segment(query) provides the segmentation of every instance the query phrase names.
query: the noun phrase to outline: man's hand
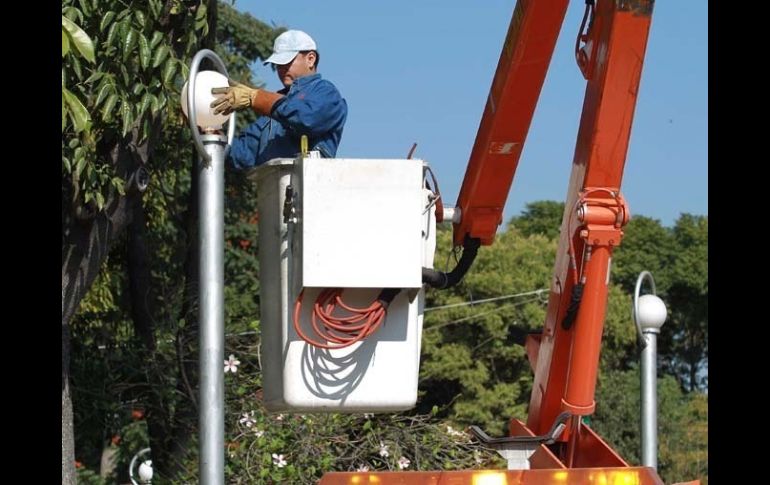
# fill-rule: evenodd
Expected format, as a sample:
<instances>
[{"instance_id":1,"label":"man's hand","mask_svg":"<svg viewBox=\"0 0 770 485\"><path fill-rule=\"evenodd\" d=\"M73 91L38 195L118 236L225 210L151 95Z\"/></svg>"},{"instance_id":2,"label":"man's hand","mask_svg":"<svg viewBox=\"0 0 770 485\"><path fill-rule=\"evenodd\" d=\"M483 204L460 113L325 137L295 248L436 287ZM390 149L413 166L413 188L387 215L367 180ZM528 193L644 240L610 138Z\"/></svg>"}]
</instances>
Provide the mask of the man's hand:
<instances>
[{"instance_id":1,"label":"man's hand","mask_svg":"<svg viewBox=\"0 0 770 485\"><path fill-rule=\"evenodd\" d=\"M228 115L234 111L250 108L255 97L256 97L259 90L244 85L232 80L228 80L231 87L213 88L211 93L215 95L224 94L224 96L217 98L211 103L210 107L214 109L214 114L221 114Z\"/></svg>"}]
</instances>

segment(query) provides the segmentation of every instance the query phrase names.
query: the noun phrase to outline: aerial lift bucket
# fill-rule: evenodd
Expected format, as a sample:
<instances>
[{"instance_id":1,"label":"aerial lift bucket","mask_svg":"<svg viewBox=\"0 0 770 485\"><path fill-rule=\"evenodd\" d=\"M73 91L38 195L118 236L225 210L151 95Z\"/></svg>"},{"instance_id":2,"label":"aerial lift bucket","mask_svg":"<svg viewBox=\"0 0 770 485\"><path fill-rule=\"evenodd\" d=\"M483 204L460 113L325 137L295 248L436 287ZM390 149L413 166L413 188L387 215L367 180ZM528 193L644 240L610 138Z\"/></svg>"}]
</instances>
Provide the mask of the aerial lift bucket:
<instances>
[{"instance_id":1,"label":"aerial lift bucket","mask_svg":"<svg viewBox=\"0 0 770 485\"><path fill-rule=\"evenodd\" d=\"M420 268L432 266L435 243L435 215L424 181L425 164L422 160L324 159L311 151L306 158L271 160L254 171L258 189L261 331L261 354L263 370L264 404L270 411L343 412L390 412L412 408L416 402L424 300ZM342 289L341 297L345 305L360 308L372 304L385 287L398 290L377 330L356 342L344 347L326 341L316 333L312 319L319 295L326 289Z\"/></svg>"}]
</instances>

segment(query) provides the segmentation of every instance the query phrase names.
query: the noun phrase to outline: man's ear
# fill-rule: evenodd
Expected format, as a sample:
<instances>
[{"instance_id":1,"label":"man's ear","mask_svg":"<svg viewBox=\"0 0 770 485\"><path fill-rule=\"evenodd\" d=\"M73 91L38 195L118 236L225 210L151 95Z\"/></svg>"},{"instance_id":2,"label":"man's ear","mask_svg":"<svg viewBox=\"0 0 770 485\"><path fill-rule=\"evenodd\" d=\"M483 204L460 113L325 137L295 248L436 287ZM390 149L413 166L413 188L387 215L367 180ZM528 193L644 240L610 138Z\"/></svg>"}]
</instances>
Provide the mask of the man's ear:
<instances>
[{"instance_id":1,"label":"man's ear","mask_svg":"<svg viewBox=\"0 0 770 485\"><path fill-rule=\"evenodd\" d=\"M307 59L312 62L312 69L317 69L317 55L315 51L309 51L307 55Z\"/></svg>"}]
</instances>

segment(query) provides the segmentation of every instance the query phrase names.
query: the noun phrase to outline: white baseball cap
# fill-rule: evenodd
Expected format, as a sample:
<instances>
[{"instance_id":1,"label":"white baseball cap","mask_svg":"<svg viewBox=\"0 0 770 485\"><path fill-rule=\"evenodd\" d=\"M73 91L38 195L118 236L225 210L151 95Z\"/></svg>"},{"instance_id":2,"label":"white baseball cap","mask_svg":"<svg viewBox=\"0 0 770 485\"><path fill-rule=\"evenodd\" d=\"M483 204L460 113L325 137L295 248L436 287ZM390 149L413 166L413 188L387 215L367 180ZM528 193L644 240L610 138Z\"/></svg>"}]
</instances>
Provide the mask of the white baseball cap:
<instances>
[{"instance_id":1,"label":"white baseball cap","mask_svg":"<svg viewBox=\"0 0 770 485\"><path fill-rule=\"evenodd\" d=\"M272 64L285 65L292 61L300 51L308 51L312 50L317 51L316 43L309 35L302 31L296 30L287 30L278 36L275 40L273 50L273 54L262 64L274 63Z\"/></svg>"}]
</instances>

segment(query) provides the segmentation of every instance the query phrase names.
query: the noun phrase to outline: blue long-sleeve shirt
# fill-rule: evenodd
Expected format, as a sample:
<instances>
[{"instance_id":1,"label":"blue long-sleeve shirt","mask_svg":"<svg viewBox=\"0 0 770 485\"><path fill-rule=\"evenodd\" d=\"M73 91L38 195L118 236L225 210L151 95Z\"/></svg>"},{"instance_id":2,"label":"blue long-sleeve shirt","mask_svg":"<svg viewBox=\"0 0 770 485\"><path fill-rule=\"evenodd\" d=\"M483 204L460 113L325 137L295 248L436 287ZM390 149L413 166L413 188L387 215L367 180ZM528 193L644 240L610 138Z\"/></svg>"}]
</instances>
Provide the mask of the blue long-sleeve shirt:
<instances>
[{"instance_id":1,"label":"blue long-sleeve shirt","mask_svg":"<svg viewBox=\"0 0 770 485\"><path fill-rule=\"evenodd\" d=\"M300 150L301 135L308 135L308 145L310 150L319 150L323 157L331 158L335 156L342 134L347 115L347 103L334 85L316 73L295 80L289 88L278 92L285 95L273 105L270 116L261 116L234 138L228 157L229 162L236 168L245 169L262 164L272 159L294 157Z\"/></svg>"}]
</instances>

